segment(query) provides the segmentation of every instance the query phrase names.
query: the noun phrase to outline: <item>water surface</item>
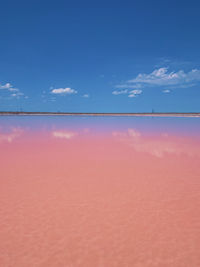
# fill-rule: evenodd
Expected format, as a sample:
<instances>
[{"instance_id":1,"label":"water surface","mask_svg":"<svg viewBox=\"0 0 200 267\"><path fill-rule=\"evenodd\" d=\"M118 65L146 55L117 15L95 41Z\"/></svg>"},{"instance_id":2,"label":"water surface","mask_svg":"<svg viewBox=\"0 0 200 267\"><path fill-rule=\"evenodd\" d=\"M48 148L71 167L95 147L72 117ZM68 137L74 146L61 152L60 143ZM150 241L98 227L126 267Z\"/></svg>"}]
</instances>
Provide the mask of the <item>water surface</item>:
<instances>
[{"instance_id":1,"label":"water surface","mask_svg":"<svg viewBox=\"0 0 200 267\"><path fill-rule=\"evenodd\" d=\"M0 118L0 258L1 266L18 267L72 267L81 266L94 267L171 266L175 267L188 266L200 266L200 118L177 118L87 117L25 117L9 116Z\"/></svg>"}]
</instances>

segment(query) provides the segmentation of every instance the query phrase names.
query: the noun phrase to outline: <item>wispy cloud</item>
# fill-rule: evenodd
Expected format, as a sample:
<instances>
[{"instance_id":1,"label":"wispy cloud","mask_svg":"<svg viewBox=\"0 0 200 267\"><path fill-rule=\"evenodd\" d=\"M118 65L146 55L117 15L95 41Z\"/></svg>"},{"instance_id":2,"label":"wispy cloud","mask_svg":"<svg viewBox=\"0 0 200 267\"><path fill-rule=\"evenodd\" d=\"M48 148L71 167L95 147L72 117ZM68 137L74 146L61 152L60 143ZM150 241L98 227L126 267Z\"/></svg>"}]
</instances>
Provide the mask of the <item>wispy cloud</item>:
<instances>
[{"instance_id":1,"label":"wispy cloud","mask_svg":"<svg viewBox=\"0 0 200 267\"><path fill-rule=\"evenodd\" d=\"M183 71L185 70L180 70L176 72L172 72L168 71L168 68L158 68L160 69L155 69L152 73L148 74L142 73L138 74L138 76L132 79L127 81L128 85L132 84L133 85L139 85L143 87L148 86L176 86L178 87L184 85L189 85L189 86L194 84L200 82L200 70L196 69L194 69L188 72Z\"/></svg>"},{"instance_id":2,"label":"wispy cloud","mask_svg":"<svg viewBox=\"0 0 200 267\"><path fill-rule=\"evenodd\" d=\"M171 89L180 88L186 88L194 86L200 84L200 70L198 69L193 69L187 72L183 70L175 71L169 71L169 68L165 67L160 68L156 69L153 72L149 73L141 73L139 74L134 78L115 86L117 88L122 90L116 90L112 92L114 95L118 95L123 93L125 94L127 93L129 97L134 97L137 95L142 93L142 89L150 87L157 87L162 89L163 87L163 92L165 93L169 93ZM130 89L136 89L131 91L130 90Z\"/></svg>"},{"instance_id":3,"label":"wispy cloud","mask_svg":"<svg viewBox=\"0 0 200 267\"><path fill-rule=\"evenodd\" d=\"M114 95L127 94L128 92L128 90L126 89L122 90L116 90L111 93Z\"/></svg>"},{"instance_id":4,"label":"wispy cloud","mask_svg":"<svg viewBox=\"0 0 200 267\"><path fill-rule=\"evenodd\" d=\"M24 93L23 93L19 91L15 93L12 93L11 95L12 97L21 98L19 97L24 96ZM28 98L26 96L23 98Z\"/></svg>"},{"instance_id":5,"label":"wispy cloud","mask_svg":"<svg viewBox=\"0 0 200 267\"><path fill-rule=\"evenodd\" d=\"M168 93L172 92L168 89L163 90L163 93Z\"/></svg>"},{"instance_id":6,"label":"wispy cloud","mask_svg":"<svg viewBox=\"0 0 200 267\"><path fill-rule=\"evenodd\" d=\"M7 83L3 85L1 83L0 86L0 90L6 90L10 92L17 92L21 91L17 88L13 87L13 85L9 83Z\"/></svg>"},{"instance_id":7,"label":"wispy cloud","mask_svg":"<svg viewBox=\"0 0 200 267\"><path fill-rule=\"evenodd\" d=\"M125 89L123 90L116 90L112 92L113 95L117 95L126 94L128 95L128 97L132 98L137 96L141 94L142 92L142 90L138 89L131 90Z\"/></svg>"},{"instance_id":8,"label":"wispy cloud","mask_svg":"<svg viewBox=\"0 0 200 267\"><path fill-rule=\"evenodd\" d=\"M28 97L24 96L24 92L23 94L19 89L14 87L11 83L7 83L3 85L1 83L0 85L0 89L3 93L3 91L9 93L9 96L15 98L19 98L23 96L25 97L23 98L27 98Z\"/></svg>"},{"instance_id":9,"label":"wispy cloud","mask_svg":"<svg viewBox=\"0 0 200 267\"><path fill-rule=\"evenodd\" d=\"M115 87L120 89L121 88L135 89L139 89L143 87L142 86L141 84L127 84L127 81L126 83L117 85Z\"/></svg>"},{"instance_id":10,"label":"wispy cloud","mask_svg":"<svg viewBox=\"0 0 200 267\"><path fill-rule=\"evenodd\" d=\"M51 92L53 94L59 94L64 95L75 94L79 92L71 88L54 88L56 89L52 89Z\"/></svg>"},{"instance_id":11,"label":"wispy cloud","mask_svg":"<svg viewBox=\"0 0 200 267\"><path fill-rule=\"evenodd\" d=\"M0 89L4 89L9 90L13 88L11 84L9 83L4 84L6 85L1 85L0 83Z\"/></svg>"},{"instance_id":12,"label":"wispy cloud","mask_svg":"<svg viewBox=\"0 0 200 267\"><path fill-rule=\"evenodd\" d=\"M89 94L85 94L81 97L88 98L91 96Z\"/></svg>"},{"instance_id":13,"label":"wispy cloud","mask_svg":"<svg viewBox=\"0 0 200 267\"><path fill-rule=\"evenodd\" d=\"M138 89L130 91L129 92L129 93L128 97L132 97L130 98L135 97L143 92L141 91L143 90L136 90Z\"/></svg>"}]
</instances>

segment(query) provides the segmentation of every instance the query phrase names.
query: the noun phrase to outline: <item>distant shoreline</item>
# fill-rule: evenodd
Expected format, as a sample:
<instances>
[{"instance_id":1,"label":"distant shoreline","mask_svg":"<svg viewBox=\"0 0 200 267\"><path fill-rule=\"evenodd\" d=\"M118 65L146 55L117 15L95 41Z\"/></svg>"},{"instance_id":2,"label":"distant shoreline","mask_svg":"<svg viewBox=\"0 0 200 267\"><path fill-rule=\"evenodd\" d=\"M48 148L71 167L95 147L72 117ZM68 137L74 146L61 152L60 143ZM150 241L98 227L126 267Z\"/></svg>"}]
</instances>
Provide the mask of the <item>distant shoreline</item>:
<instances>
[{"instance_id":1,"label":"distant shoreline","mask_svg":"<svg viewBox=\"0 0 200 267\"><path fill-rule=\"evenodd\" d=\"M176 113L172 112L166 113L82 113L62 112L0 112L0 116L16 115L23 116L125 116L123 117L127 116L140 117L140 116L145 117L200 117L200 113L193 113L195 112L189 113Z\"/></svg>"}]
</instances>

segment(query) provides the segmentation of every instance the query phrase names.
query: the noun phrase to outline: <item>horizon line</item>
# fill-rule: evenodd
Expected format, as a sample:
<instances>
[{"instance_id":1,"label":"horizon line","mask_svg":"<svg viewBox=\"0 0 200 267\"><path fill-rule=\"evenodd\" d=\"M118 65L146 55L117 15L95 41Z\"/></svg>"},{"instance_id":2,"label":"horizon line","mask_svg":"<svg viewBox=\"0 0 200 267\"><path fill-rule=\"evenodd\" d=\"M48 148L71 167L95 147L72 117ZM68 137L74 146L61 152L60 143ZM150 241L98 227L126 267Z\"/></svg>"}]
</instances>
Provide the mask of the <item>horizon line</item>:
<instances>
[{"instance_id":1,"label":"horizon line","mask_svg":"<svg viewBox=\"0 0 200 267\"><path fill-rule=\"evenodd\" d=\"M0 115L2 116L7 115L5 116L12 115L17 115L21 116L26 115L32 116L30 115L50 115L69 116L140 116L161 117L169 117L167 116L174 117L200 117L200 112L123 112L96 112L48 112L28 111L30 112L24 111L0 111Z\"/></svg>"}]
</instances>

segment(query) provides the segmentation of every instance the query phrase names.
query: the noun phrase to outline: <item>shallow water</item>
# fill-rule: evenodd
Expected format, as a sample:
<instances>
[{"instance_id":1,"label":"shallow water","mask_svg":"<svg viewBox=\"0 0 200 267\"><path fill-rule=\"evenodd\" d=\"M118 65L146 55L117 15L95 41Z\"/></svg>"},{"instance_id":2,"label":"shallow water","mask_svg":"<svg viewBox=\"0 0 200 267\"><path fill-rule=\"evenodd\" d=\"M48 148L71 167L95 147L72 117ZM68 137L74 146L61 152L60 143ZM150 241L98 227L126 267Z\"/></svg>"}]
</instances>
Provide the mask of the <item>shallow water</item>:
<instances>
[{"instance_id":1,"label":"shallow water","mask_svg":"<svg viewBox=\"0 0 200 267\"><path fill-rule=\"evenodd\" d=\"M82 117L0 117L0 266L7 267L72 267L81 266L94 267L171 266L176 267L189 266L200 267L200 118L160 118L104 117L100 118Z\"/></svg>"}]
</instances>

